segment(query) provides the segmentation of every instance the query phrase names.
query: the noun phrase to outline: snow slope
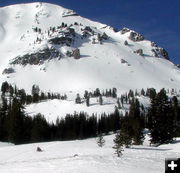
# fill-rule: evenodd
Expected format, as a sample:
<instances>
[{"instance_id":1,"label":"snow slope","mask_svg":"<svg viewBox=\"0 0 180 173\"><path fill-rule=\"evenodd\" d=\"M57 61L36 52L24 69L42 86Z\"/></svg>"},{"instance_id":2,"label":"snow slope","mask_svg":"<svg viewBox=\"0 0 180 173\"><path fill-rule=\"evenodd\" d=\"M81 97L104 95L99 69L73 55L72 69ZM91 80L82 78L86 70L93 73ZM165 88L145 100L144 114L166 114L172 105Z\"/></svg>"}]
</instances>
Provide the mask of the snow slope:
<instances>
[{"instance_id":1,"label":"snow slope","mask_svg":"<svg viewBox=\"0 0 180 173\"><path fill-rule=\"evenodd\" d=\"M75 104L75 99L73 98L74 99L69 98L68 100L59 100L55 99L53 100L49 100L41 102L28 105L25 106L25 112L28 116L32 116L36 115L40 112L45 117L47 121L51 123L52 122L56 123L57 118L61 119L62 118L66 118L64 117L68 114L74 114L74 112L78 113L83 112L87 113L90 117L93 114L97 115L97 117L104 113L109 114L114 112L115 111L115 107L118 107L117 103L117 99L109 97L103 97L103 105L99 105L99 98L97 97L95 98L91 98L90 101L90 105L91 106L87 107L85 102L81 104ZM140 103L140 105L143 104L144 108L145 108L149 107L150 103L150 101L148 97L141 96L140 98L139 96L137 97ZM124 115L129 109L129 104L124 103L122 109L121 107L120 112Z\"/></svg>"},{"instance_id":2,"label":"snow slope","mask_svg":"<svg viewBox=\"0 0 180 173\"><path fill-rule=\"evenodd\" d=\"M50 121L48 122L53 122L55 123L57 119L57 117L62 118L63 118L68 114L74 114L74 112L78 112L77 113L81 112L85 112L89 115L95 114L100 115L103 113L110 113L114 112L116 104L116 99L108 98L103 97L104 101L104 103L103 105L99 105L98 98L91 98L90 105L88 108L86 105L86 103L80 104L75 104L75 101L73 100L50 100L43 102L31 104L26 106L25 112L30 116L33 116L38 114L39 113L40 113L45 116L46 120Z\"/></svg>"},{"instance_id":3,"label":"snow slope","mask_svg":"<svg viewBox=\"0 0 180 173\"><path fill-rule=\"evenodd\" d=\"M175 88L179 89L180 85L180 70L171 62L163 58L155 58L151 50L152 48L151 42L146 40L135 42L129 39L129 33L121 34L121 32L114 32L112 28L100 23L91 21L80 16L74 12L59 6L45 3L33 3L29 4L21 4L0 8L0 83L7 81L18 86L19 88L23 88L30 92L32 85L35 84L39 85L42 90L46 91L50 90L54 92L81 91L88 89L93 89L98 87L103 89L116 87L120 93L131 89L138 89L150 87L154 87L158 89L165 87L166 88ZM66 57L59 60L55 59L47 61L40 65L28 65L24 66L20 65L10 65L9 62L16 57L30 53L37 52L43 48L51 46L48 42L47 30L51 27L61 25L63 22L72 27L76 31L75 40L70 47L64 45L56 46L62 53L76 48L80 48L81 58L77 61L71 57ZM94 36L92 35L85 39L81 39L82 29L87 26L90 26L96 33ZM109 39L104 41L102 45L97 42L97 33L101 34L105 32L109 37ZM14 67L15 73L7 74L2 74L3 70L10 67ZM140 48L143 49L144 56L143 57L133 52ZM35 33L32 29L36 27L41 28L42 34ZM37 44L34 43L37 37L42 38L42 42ZM127 40L129 44L128 46L123 45L125 40ZM92 39L96 39L96 44L92 44ZM122 59L126 61L128 63L122 63ZM73 25L76 21L79 25ZM59 36L57 32L55 36Z\"/></svg>"},{"instance_id":4,"label":"snow slope","mask_svg":"<svg viewBox=\"0 0 180 173\"><path fill-rule=\"evenodd\" d=\"M69 141L61 142L38 143L25 145L12 146L0 148L1 157L0 158L0 167L1 173L33 173L31 172L38 173L50 173L54 172L59 173L67 173L71 172L76 173L131 173L160 173L165 172L165 158L180 157L180 147L179 143L164 145L157 147L150 147L146 145L140 146L131 146L133 147L125 150L122 158L118 158L114 155L114 151L112 148L114 135L104 137L106 141L104 148L98 147L94 138L86 140ZM45 151L41 152L36 152L37 145L39 146Z\"/></svg>"}]
</instances>

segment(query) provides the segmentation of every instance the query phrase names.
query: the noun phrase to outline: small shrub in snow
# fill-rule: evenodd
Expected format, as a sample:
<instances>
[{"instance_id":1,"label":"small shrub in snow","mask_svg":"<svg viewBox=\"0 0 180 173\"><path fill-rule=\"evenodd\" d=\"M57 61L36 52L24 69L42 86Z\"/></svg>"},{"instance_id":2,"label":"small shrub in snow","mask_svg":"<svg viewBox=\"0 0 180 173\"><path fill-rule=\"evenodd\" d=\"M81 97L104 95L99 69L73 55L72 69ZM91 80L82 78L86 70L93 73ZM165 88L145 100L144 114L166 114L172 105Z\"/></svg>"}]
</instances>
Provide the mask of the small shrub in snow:
<instances>
[{"instance_id":1,"label":"small shrub in snow","mask_svg":"<svg viewBox=\"0 0 180 173\"><path fill-rule=\"evenodd\" d=\"M101 132L98 136L97 141L97 143L99 147L103 147L105 145L105 141Z\"/></svg>"},{"instance_id":2,"label":"small shrub in snow","mask_svg":"<svg viewBox=\"0 0 180 173\"><path fill-rule=\"evenodd\" d=\"M73 50L73 55L74 59L80 59L80 51L77 47L77 49Z\"/></svg>"},{"instance_id":3,"label":"small shrub in snow","mask_svg":"<svg viewBox=\"0 0 180 173\"><path fill-rule=\"evenodd\" d=\"M128 41L126 39L124 42L124 45L128 45Z\"/></svg>"}]
</instances>

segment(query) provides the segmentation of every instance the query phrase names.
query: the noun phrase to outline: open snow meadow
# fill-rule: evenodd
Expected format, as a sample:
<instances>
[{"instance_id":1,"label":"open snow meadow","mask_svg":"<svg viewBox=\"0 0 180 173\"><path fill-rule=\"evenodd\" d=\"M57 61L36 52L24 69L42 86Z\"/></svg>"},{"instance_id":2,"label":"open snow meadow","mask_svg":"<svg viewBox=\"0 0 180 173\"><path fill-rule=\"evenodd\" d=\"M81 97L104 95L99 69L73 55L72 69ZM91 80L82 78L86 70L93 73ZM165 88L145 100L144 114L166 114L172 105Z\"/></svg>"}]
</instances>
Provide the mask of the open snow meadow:
<instances>
[{"instance_id":1,"label":"open snow meadow","mask_svg":"<svg viewBox=\"0 0 180 173\"><path fill-rule=\"evenodd\" d=\"M118 158L115 154L114 156L113 141L114 135L110 135L105 137L105 146L101 148L97 144L95 138L84 140L58 142L37 143L24 145L20 145L16 146L8 144L7 145L0 143L0 172L3 173L71 173L69 172L77 173L142 173L161 173L165 172L165 158L180 157L180 139L177 139L177 143L162 145L158 147L150 147L147 136L143 146L137 146L133 145L130 149L125 149L121 158ZM37 152L36 149L38 145L44 152Z\"/></svg>"}]
</instances>

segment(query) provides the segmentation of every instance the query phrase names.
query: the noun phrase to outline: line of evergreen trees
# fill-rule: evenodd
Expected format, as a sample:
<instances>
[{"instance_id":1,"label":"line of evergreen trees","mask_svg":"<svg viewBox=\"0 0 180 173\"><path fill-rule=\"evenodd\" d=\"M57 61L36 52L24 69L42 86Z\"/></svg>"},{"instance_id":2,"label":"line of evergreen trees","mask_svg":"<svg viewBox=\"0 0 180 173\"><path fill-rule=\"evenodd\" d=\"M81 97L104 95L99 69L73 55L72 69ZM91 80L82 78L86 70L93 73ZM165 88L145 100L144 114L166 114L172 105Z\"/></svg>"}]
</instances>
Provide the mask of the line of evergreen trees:
<instances>
[{"instance_id":1,"label":"line of evergreen trees","mask_svg":"<svg viewBox=\"0 0 180 173\"><path fill-rule=\"evenodd\" d=\"M45 119L43 115L39 114L33 117L26 116L24 112L24 108L21 102L17 98L13 98L12 103L8 104L10 105L3 104L0 110L0 141L13 142L11 143L18 144L36 142L40 142L58 140L64 140L83 139L97 136L100 132L107 133L113 131L114 132L120 128L120 115L118 111L116 111L109 115L104 114L99 118L95 115L89 116L83 112L79 113L75 113L72 115L68 114L65 118L57 119L56 123L50 123Z\"/></svg>"},{"instance_id":2,"label":"line of evergreen trees","mask_svg":"<svg viewBox=\"0 0 180 173\"><path fill-rule=\"evenodd\" d=\"M151 98L151 103L147 116L147 127L150 131L151 135L151 142L154 143L158 143L160 144L170 142L173 140L173 137L179 137L180 135L180 106L178 102L178 100L176 96L171 97L173 98L168 98L165 89L161 89L159 93L158 93L154 90L151 91L150 100Z\"/></svg>"},{"instance_id":3,"label":"line of evergreen trees","mask_svg":"<svg viewBox=\"0 0 180 173\"><path fill-rule=\"evenodd\" d=\"M32 87L31 94L27 94L24 89L18 89L16 86L14 87L10 84L7 82L3 82L1 88L2 96L1 94L2 101L7 102L8 102L7 98L8 98L10 102L12 98L15 97L24 105L25 104L37 103L38 102L50 99L57 99L66 100L67 98L67 94L61 95L58 93L50 93L52 92L45 93L41 91L38 85L33 85Z\"/></svg>"},{"instance_id":4,"label":"line of evergreen trees","mask_svg":"<svg viewBox=\"0 0 180 173\"><path fill-rule=\"evenodd\" d=\"M63 140L82 139L96 136L100 134L107 134L110 132L117 132L116 139L115 140L117 152L122 150L118 148L123 146L128 147L132 144L138 145L143 143L144 137L143 131L145 127L150 130L151 138L151 143L161 144L172 141L174 137L180 136L180 106L176 96L168 97L165 89L160 90L157 94L156 90L152 88L147 90L146 95L151 99L151 105L146 112L136 97L136 91L135 93L131 90L126 94L117 99L121 103L123 108L123 103L127 103L130 105L129 110L123 115L119 114L121 107L116 107L114 113L108 115L105 113L98 117L94 114L90 116L86 113L82 112L71 115L67 114L65 118L57 119L56 123L49 123L41 114L31 117L24 114L24 104L27 104L27 100L28 95L23 91L13 87L6 82L1 86L2 96L1 95L2 102L0 109L0 141L5 141L17 144L33 142L38 142L58 140ZM38 86L34 85L32 88L32 102L28 102L28 103L37 102L42 99L34 99L40 97L39 92L40 91ZM57 97L50 94L52 99ZM96 92L96 96L98 97L99 92ZM141 93L146 94L142 90Z\"/></svg>"}]
</instances>

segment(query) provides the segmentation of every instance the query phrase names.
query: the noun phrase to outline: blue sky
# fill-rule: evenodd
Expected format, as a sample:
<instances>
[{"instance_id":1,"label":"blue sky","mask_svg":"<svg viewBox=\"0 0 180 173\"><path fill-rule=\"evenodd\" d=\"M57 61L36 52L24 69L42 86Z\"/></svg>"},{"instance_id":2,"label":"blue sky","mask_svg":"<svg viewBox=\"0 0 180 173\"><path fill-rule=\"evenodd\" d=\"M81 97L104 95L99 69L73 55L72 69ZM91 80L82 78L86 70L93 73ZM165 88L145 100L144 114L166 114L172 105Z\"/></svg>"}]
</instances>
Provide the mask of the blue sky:
<instances>
[{"instance_id":1,"label":"blue sky","mask_svg":"<svg viewBox=\"0 0 180 173\"><path fill-rule=\"evenodd\" d=\"M51 3L58 4L66 8L72 9L84 17L110 25L118 29L120 29L125 26L143 34L146 38L157 43L160 46L166 49L169 53L171 60L176 63L180 65L180 1L178 0L116 0L57 0L44 0L41 2L47 2ZM12 4L30 2L37 2L32 0L12 0L14 1L6 0L0 0L0 6L4 6Z\"/></svg>"}]
</instances>

